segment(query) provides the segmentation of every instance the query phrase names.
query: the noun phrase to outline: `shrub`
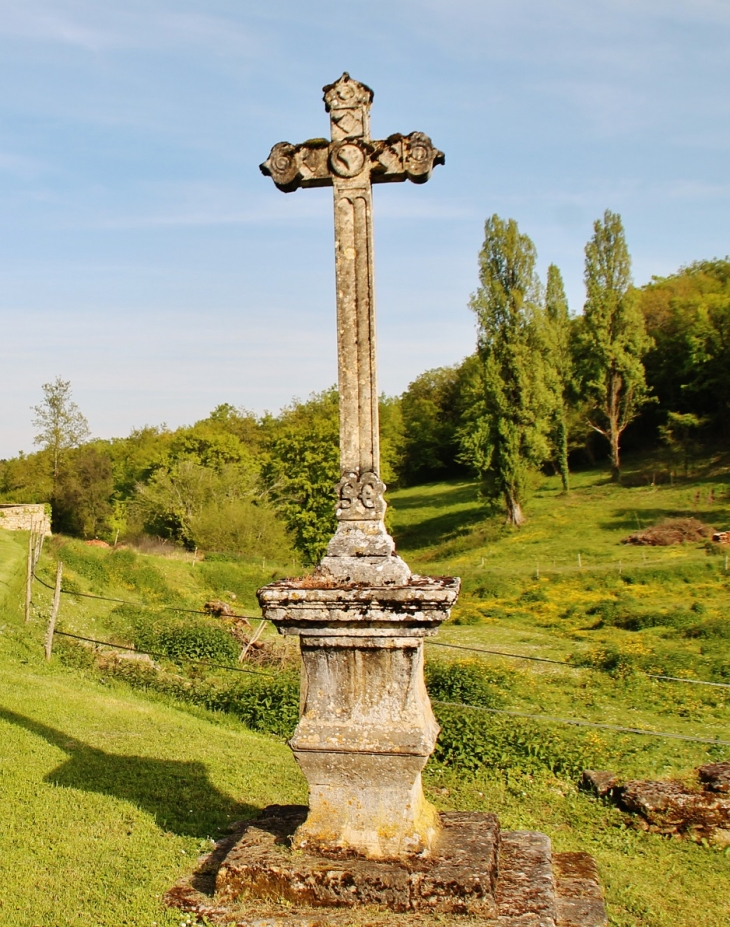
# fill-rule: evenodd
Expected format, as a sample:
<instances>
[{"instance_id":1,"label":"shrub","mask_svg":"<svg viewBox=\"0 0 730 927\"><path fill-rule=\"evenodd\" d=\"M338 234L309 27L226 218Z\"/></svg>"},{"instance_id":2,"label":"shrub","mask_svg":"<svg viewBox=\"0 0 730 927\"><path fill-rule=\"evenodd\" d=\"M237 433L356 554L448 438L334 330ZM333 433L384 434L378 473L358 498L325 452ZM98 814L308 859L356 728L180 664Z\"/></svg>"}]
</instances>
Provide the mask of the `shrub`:
<instances>
[{"instance_id":1,"label":"shrub","mask_svg":"<svg viewBox=\"0 0 730 927\"><path fill-rule=\"evenodd\" d=\"M110 577L104 561L104 555L76 542L63 544L58 547L57 558L74 572L88 580L92 588L98 592L104 591L109 583Z\"/></svg>"},{"instance_id":2,"label":"shrub","mask_svg":"<svg viewBox=\"0 0 730 927\"><path fill-rule=\"evenodd\" d=\"M591 667L606 672L615 677L625 677L633 673L635 669L635 660L634 656L609 645L605 645L581 654L574 654L569 658L570 662L577 666Z\"/></svg>"},{"instance_id":3,"label":"shrub","mask_svg":"<svg viewBox=\"0 0 730 927\"><path fill-rule=\"evenodd\" d=\"M549 730L540 724L514 717L500 717L481 712L437 705L434 710L442 728L431 763L454 767L473 772L483 765L504 773L518 771L529 774L549 772L572 778L577 777L584 768L602 768L606 751L601 740L594 735L574 732Z\"/></svg>"},{"instance_id":4,"label":"shrub","mask_svg":"<svg viewBox=\"0 0 730 927\"><path fill-rule=\"evenodd\" d=\"M290 671L272 676L250 676L243 682L210 690L205 701L206 707L215 710L227 711L237 716L251 729L287 738L291 736L298 722L300 697L299 690L299 674Z\"/></svg>"},{"instance_id":5,"label":"shrub","mask_svg":"<svg viewBox=\"0 0 730 927\"><path fill-rule=\"evenodd\" d=\"M114 550L106 559L106 567L112 580L123 586L136 591L145 597L164 601L172 600L173 595L161 573L152 564L148 563L133 551L128 549Z\"/></svg>"},{"instance_id":6,"label":"shrub","mask_svg":"<svg viewBox=\"0 0 730 927\"><path fill-rule=\"evenodd\" d=\"M688 626L683 629L683 636L689 638L722 639L730 639L730 621L722 618L710 618L699 623Z\"/></svg>"},{"instance_id":7,"label":"shrub","mask_svg":"<svg viewBox=\"0 0 730 927\"><path fill-rule=\"evenodd\" d=\"M425 671L426 684L431 699L446 702L456 702L486 707L496 707L504 702L504 687L509 684L510 678L508 672L493 668L487 668L484 663L477 660L461 660L450 662L439 660L426 662Z\"/></svg>"},{"instance_id":8,"label":"shrub","mask_svg":"<svg viewBox=\"0 0 730 927\"><path fill-rule=\"evenodd\" d=\"M203 619L183 620L172 618L159 620L154 626L138 625L135 630L134 643L138 650L164 655L173 660L198 660L229 664L236 662L240 647L225 630Z\"/></svg>"}]
</instances>

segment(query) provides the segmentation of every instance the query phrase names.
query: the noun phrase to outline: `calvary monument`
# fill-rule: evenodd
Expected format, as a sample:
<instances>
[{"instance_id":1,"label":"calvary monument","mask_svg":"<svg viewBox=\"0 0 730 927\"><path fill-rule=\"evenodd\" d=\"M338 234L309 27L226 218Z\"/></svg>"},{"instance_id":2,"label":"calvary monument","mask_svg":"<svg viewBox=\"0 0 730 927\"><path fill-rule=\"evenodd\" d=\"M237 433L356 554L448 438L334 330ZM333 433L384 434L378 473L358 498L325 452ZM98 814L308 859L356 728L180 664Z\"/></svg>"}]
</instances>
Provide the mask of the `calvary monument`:
<instances>
[{"instance_id":1,"label":"calvary monument","mask_svg":"<svg viewBox=\"0 0 730 927\"><path fill-rule=\"evenodd\" d=\"M211 903L188 883L169 894L170 902L223 922L250 925L351 923L337 910L368 909L368 919L357 924L393 923L391 917L412 912L425 924L443 914L472 916L470 923L508 927L601 927L607 922L594 862L585 853L552 854L548 837L534 832L501 833L496 816L488 813L437 813L423 795L421 776L439 732L424 683L424 640L447 618L460 590L458 578L413 576L385 528L385 488L380 475L373 264L372 185L400 181L426 182L445 157L421 131L372 140L370 130L371 89L345 75L324 89L325 106L330 118L331 138L275 145L261 169L284 193L307 187L332 186L334 198L341 476L335 488L338 524L323 560L311 576L272 583L257 592L263 613L283 634L299 636L302 661L301 719L289 744L309 786L309 807L271 806L257 820L242 827L239 838L220 845L200 870L215 882Z\"/></svg>"}]
</instances>

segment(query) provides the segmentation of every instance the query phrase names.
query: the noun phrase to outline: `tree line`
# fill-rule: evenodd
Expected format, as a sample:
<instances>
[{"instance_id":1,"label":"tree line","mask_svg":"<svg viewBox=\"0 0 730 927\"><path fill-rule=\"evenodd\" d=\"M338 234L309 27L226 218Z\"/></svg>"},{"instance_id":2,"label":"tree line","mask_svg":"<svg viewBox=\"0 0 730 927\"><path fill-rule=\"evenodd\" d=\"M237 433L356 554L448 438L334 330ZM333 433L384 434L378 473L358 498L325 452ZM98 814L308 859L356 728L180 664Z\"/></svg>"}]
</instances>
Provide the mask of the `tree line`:
<instances>
[{"instance_id":1,"label":"tree line","mask_svg":"<svg viewBox=\"0 0 730 927\"><path fill-rule=\"evenodd\" d=\"M479 258L479 284L469 303L478 323L476 351L459 364L423 372L400 397L381 397L382 475L388 484L412 484L472 474L478 475L485 500L503 510L506 521L519 526L535 475L548 467L561 476L564 492L570 491L570 462L580 455L593 459L604 447L613 480L620 480L622 436L633 423L646 445L663 442L686 464L691 447L701 441L727 441L730 386L730 259L699 261L637 289L632 283L630 256L620 215L608 211L595 222L585 253L586 300L581 314L570 313L559 268L550 264L543 282L537 272L537 248L512 219L489 217ZM286 558L296 552L306 561L318 561L335 526L331 491L339 476L337 391L333 389L292 404L276 415L259 416L225 403L190 427L145 426L120 439L92 440L84 416L73 401L69 382L59 378L43 386L43 401L32 411L39 451L0 462L0 501L52 501L55 530L80 536L131 539L149 534L190 547Z\"/></svg>"}]
</instances>

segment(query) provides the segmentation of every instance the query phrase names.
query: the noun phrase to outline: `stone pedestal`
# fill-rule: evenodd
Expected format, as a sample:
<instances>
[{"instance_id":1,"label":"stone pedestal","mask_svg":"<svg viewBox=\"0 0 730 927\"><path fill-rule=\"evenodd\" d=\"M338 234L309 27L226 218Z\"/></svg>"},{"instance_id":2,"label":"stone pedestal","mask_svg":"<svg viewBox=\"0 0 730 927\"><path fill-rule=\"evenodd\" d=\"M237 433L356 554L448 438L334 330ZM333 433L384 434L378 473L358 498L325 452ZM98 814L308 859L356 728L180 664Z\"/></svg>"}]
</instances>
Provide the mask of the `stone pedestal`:
<instances>
[{"instance_id":1,"label":"stone pedestal","mask_svg":"<svg viewBox=\"0 0 730 927\"><path fill-rule=\"evenodd\" d=\"M195 874L180 881L165 897L167 904L192 913L212 924L239 927L442 927L445 923L467 927L607 927L607 918L595 862L585 853L553 853L549 837L535 832L502 832L493 814L452 812L439 815L440 835L430 854L387 860L369 860L353 854L292 849L293 835L300 833L308 809L301 806L270 806L254 821L234 826L236 832L199 861Z\"/></svg>"},{"instance_id":2,"label":"stone pedestal","mask_svg":"<svg viewBox=\"0 0 730 927\"><path fill-rule=\"evenodd\" d=\"M343 585L322 574L306 580L278 582L258 591L263 613L284 634L298 634L303 663L301 717L290 744L309 785L309 815L294 837L294 847L354 851L368 858L381 859L429 853L438 835L438 818L421 791L421 772L434 747L439 729L431 709L423 677L423 637L434 634L458 595L459 580L412 577L406 585Z\"/></svg>"}]
</instances>

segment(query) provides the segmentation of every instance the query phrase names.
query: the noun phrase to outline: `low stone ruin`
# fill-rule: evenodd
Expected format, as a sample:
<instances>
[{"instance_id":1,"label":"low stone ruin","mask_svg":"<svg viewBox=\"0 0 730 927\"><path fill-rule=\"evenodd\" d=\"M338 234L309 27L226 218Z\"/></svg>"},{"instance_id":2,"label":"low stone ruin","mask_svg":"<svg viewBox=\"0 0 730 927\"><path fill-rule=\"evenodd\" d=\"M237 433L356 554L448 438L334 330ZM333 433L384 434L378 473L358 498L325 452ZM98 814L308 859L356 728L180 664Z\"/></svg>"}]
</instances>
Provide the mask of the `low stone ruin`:
<instances>
[{"instance_id":1,"label":"low stone ruin","mask_svg":"<svg viewBox=\"0 0 730 927\"><path fill-rule=\"evenodd\" d=\"M0 507L0 529L28 531L33 530L40 531L44 537L51 537L51 520L45 504L16 504L2 503Z\"/></svg>"},{"instance_id":2,"label":"low stone ruin","mask_svg":"<svg viewBox=\"0 0 730 927\"><path fill-rule=\"evenodd\" d=\"M674 779L656 781L632 780L621 783L613 773L605 771L584 770L580 786L598 797L605 798L632 815L630 822L634 827L654 833L707 841L722 846L730 846L730 762L719 762L699 767L696 771L697 781L690 783Z\"/></svg>"}]
</instances>

